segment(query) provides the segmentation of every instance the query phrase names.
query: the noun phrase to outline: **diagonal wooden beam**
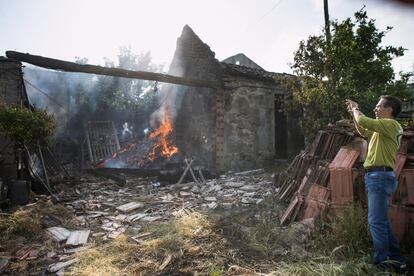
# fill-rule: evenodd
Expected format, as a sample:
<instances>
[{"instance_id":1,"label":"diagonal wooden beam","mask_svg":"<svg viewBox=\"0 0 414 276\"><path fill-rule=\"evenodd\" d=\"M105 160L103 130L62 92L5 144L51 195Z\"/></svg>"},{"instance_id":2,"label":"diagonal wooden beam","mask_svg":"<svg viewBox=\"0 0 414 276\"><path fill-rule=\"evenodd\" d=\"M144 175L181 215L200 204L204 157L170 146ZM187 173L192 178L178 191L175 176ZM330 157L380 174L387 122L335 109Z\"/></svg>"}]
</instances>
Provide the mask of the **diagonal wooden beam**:
<instances>
[{"instance_id":1,"label":"diagonal wooden beam","mask_svg":"<svg viewBox=\"0 0 414 276\"><path fill-rule=\"evenodd\" d=\"M30 63L30 64L45 68L70 72L77 72L111 76L138 79L150 80L168 83L190 86L203 87L216 89L222 87L221 83L203 80L191 79L165 74L151 72L127 70L118 68L114 68L99 66L97 65L81 64L50 58L13 51L6 51L6 55L8 58L17 60L23 62Z\"/></svg>"}]
</instances>

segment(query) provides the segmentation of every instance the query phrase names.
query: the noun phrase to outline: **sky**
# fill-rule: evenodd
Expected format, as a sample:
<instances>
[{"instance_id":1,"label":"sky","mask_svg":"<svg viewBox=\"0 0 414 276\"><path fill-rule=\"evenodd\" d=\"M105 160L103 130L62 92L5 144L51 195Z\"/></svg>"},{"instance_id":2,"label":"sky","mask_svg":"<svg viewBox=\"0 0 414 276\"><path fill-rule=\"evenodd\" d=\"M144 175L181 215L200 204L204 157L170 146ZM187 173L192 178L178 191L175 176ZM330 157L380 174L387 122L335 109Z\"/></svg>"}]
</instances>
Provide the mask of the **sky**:
<instances>
[{"instance_id":1,"label":"sky","mask_svg":"<svg viewBox=\"0 0 414 276\"><path fill-rule=\"evenodd\" d=\"M207 1L191 0L115 0L0 0L0 56L4 56L6 50L11 50L70 61L74 61L75 57L88 58L90 64L104 65L104 58L116 61L120 46L131 47L132 51L137 54L150 51L155 64L164 64L166 69L171 62L176 46L176 42L186 24L190 26L203 42L209 45L219 61L239 53L243 53L267 71L293 73L289 65L293 60L293 55L301 40L305 40L311 35L321 34L324 25L323 0L211 0ZM364 6L369 17L376 19L377 27L384 31L387 26L394 26L393 30L386 35L383 45L401 46L407 49L406 54L393 62L395 71L414 71L414 5L402 5L390 0L329 0L330 18L341 20L350 17Z\"/></svg>"}]
</instances>

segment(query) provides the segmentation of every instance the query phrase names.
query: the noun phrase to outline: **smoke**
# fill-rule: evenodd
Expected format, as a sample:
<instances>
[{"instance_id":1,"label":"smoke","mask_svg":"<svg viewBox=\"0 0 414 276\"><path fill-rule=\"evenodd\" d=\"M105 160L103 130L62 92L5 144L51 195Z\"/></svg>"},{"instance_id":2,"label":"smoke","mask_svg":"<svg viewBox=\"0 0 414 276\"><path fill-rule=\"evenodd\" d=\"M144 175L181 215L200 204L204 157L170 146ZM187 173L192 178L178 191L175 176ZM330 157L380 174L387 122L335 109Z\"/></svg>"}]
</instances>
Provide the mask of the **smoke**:
<instances>
[{"instance_id":1,"label":"smoke","mask_svg":"<svg viewBox=\"0 0 414 276\"><path fill-rule=\"evenodd\" d=\"M171 84L167 83L162 86L158 95L158 100L159 108L151 115L150 122L151 127L155 127L167 116L174 122L180 109L184 95L185 95L187 88L186 86ZM182 64L175 59L175 64L171 66L171 67L168 73L180 77L184 77L184 70Z\"/></svg>"},{"instance_id":2,"label":"smoke","mask_svg":"<svg viewBox=\"0 0 414 276\"><path fill-rule=\"evenodd\" d=\"M55 116L58 123L57 134L64 132L66 126L73 116L79 112L80 104L84 99L80 99L81 95L91 97L91 110L95 110L94 99L94 92L87 95L88 91L93 91L96 84L96 76L79 73L70 73L47 70L32 66L23 68L24 75L24 79L27 93L31 104L40 109L44 109Z\"/></svg>"},{"instance_id":3,"label":"smoke","mask_svg":"<svg viewBox=\"0 0 414 276\"><path fill-rule=\"evenodd\" d=\"M131 79L81 73L65 72L44 69L33 66L24 67L24 77L30 102L37 108L45 109L56 117L58 124L57 134L75 137L84 137L84 125L89 121L113 121L117 130L121 135L124 123L128 122L130 130L144 136L144 129L148 127L151 113L160 106L156 102L154 83L146 80ZM151 57L149 52L135 56L129 48L121 47L117 65L109 60L105 60L105 66L142 71L159 71L165 65L156 65L151 63ZM88 60L77 58L77 63L86 64Z\"/></svg>"}]
</instances>

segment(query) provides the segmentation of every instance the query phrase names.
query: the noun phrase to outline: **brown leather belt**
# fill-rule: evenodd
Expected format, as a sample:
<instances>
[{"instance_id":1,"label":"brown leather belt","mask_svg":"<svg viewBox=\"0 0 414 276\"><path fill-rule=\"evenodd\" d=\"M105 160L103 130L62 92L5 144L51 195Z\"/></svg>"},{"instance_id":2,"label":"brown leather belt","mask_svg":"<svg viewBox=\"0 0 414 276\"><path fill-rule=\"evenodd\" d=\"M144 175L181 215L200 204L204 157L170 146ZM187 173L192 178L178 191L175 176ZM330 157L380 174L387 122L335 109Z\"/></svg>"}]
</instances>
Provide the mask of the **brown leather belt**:
<instances>
[{"instance_id":1,"label":"brown leather belt","mask_svg":"<svg viewBox=\"0 0 414 276\"><path fill-rule=\"evenodd\" d=\"M365 168L366 173L367 172L382 171L393 171L393 168L386 166L373 166Z\"/></svg>"}]
</instances>

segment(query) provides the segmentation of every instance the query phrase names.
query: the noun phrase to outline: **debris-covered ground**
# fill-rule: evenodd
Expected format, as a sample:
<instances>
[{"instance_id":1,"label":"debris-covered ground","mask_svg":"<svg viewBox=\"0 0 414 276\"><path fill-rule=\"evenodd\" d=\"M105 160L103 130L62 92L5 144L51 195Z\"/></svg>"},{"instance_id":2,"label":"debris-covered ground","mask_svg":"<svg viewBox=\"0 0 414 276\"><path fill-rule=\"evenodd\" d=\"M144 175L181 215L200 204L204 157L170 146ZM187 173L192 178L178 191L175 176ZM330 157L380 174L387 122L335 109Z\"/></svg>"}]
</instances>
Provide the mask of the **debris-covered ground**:
<instances>
[{"instance_id":1,"label":"debris-covered ground","mask_svg":"<svg viewBox=\"0 0 414 276\"><path fill-rule=\"evenodd\" d=\"M308 242L312 229L326 226L316 225L312 219L286 227L279 226L279 218L284 208L273 195L272 175L261 170L224 175L217 179L207 180L204 184L190 183L162 186L154 178L129 178L123 186L114 181L85 174L72 185L63 185L56 187L60 203L53 204L50 196L38 196L27 206L1 214L0 229L2 234L0 252L0 272L8 275L43 275L48 273L62 275L227 275L298 275L351 275L360 274L371 275L372 269L368 264L366 252L355 256L358 260L344 257L350 249L342 244L326 256L315 255L315 248ZM359 221L364 222L364 217L360 216Z\"/></svg>"}]
</instances>

